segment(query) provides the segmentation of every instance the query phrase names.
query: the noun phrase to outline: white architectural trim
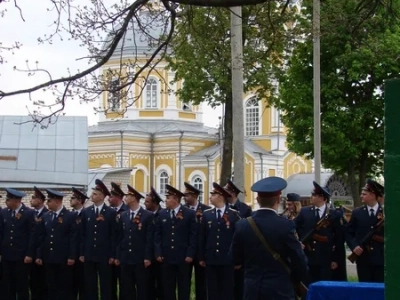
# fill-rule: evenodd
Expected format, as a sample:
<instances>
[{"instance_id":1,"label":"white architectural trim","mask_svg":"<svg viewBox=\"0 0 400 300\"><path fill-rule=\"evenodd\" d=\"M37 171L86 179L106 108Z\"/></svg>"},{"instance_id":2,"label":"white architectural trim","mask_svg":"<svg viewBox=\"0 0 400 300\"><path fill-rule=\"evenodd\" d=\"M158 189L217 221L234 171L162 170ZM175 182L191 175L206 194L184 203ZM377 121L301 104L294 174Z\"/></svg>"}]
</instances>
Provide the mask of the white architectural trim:
<instances>
[{"instance_id":1,"label":"white architectural trim","mask_svg":"<svg viewBox=\"0 0 400 300\"><path fill-rule=\"evenodd\" d=\"M202 179L203 183L207 181L207 177L202 171L198 170L195 170L191 172L189 176L189 182L191 183L194 177L198 176L199 177Z\"/></svg>"},{"instance_id":2,"label":"white architectural trim","mask_svg":"<svg viewBox=\"0 0 400 300\"><path fill-rule=\"evenodd\" d=\"M160 165L156 168L155 172L155 176L158 177L162 171L166 171L168 175L168 176L172 176L173 174L172 170L168 165L164 164L161 164L163 165Z\"/></svg>"},{"instance_id":3,"label":"white architectural trim","mask_svg":"<svg viewBox=\"0 0 400 300\"><path fill-rule=\"evenodd\" d=\"M137 169L133 169L131 173L132 176L135 176L136 172L139 170L143 171L145 176L149 176L149 172L146 166L145 166L141 164L137 164L133 167Z\"/></svg>"},{"instance_id":4,"label":"white architectural trim","mask_svg":"<svg viewBox=\"0 0 400 300\"><path fill-rule=\"evenodd\" d=\"M142 108L145 110L156 110L161 108L161 86L160 81L161 79L153 75L151 75L143 81L142 94ZM157 89L156 98L157 96L157 103L156 107L148 107L146 106L147 96L147 82L152 79L153 79L156 81Z\"/></svg>"},{"instance_id":5,"label":"white architectural trim","mask_svg":"<svg viewBox=\"0 0 400 300\"><path fill-rule=\"evenodd\" d=\"M258 135L262 135L262 118L264 110L263 109L262 105L263 101L259 100L258 101ZM246 114L247 102L252 98L256 98L257 100L257 96L255 94L251 94L246 97L245 96L243 108L244 109L243 113L244 121L243 119L244 125L244 132L246 138Z\"/></svg>"},{"instance_id":6,"label":"white architectural trim","mask_svg":"<svg viewBox=\"0 0 400 300\"><path fill-rule=\"evenodd\" d=\"M99 167L101 168L112 168L112 166L108 164L104 164Z\"/></svg>"}]
</instances>

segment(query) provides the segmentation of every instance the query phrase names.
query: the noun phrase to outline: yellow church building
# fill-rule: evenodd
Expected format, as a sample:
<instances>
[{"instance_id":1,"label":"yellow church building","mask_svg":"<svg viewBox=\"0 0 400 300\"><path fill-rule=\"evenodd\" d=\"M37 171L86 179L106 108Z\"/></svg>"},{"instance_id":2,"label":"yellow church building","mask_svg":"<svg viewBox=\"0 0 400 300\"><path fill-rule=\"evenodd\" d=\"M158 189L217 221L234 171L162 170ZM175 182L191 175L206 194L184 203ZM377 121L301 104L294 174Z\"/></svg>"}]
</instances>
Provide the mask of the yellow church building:
<instances>
[{"instance_id":1,"label":"yellow church building","mask_svg":"<svg viewBox=\"0 0 400 300\"><path fill-rule=\"evenodd\" d=\"M203 191L201 200L206 204L210 201L208 196L213 182L218 182L221 167L222 137L218 128L211 128L204 125L203 120L209 116L203 115L203 105L194 106L189 103L182 103L176 93L185 82L173 83L174 73L168 70L166 61L160 61L157 66L144 72L142 77L131 87L119 95L103 92L98 106L106 113L100 114L99 124L89 127L89 168L132 168L130 183L139 191L145 193L153 186L163 197L165 191L165 184L170 184L182 190L184 181L189 182ZM250 187L255 181L268 176L278 176L286 178L293 174L313 172L312 162L289 152L286 146L285 128L280 120L279 111L273 107L268 107L264 101L258 101L254 95L246 94L243 98L244 103L245 163L245 188L244 201L255 208L255 194L250 191ZM132 26L115 51L113 56L101 72L107 77L110 73L121 69L124 74L132 74L144 65L154 46L150 47L152 37L157 40L160 32L153 28L145 38L141 37L132 21ZM135 68L126 68L128 59L136 59ZM112 84L119 84L119 78L110 78Z\"/></svg>"}]
</instances>

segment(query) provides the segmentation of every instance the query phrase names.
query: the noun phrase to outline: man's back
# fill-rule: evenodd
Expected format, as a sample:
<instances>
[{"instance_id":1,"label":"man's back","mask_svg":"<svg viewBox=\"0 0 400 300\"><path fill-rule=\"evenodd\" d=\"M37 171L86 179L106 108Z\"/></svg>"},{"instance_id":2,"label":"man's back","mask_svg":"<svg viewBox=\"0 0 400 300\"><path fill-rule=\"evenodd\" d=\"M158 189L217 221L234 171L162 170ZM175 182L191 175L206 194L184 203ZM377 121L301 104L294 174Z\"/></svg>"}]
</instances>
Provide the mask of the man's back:
<instances>
[{"instance_id":1,"label":"man's back","mask_svg":"<svg viewBox=\"0 0 400 300\"><path fill-rule=\"evenodd\" d=\"M232 246L232 253L235 265L241 265L244 269L245 275L244 300L255 300L262 299L277 300L295 299L291 278L285 268L276 260L272 256L265 247L254 232L247 219L243 219L236 223L235 234ZM295 233L295 225L291 220L278 216L276 212L270 209L260 209L254 213L253 218L257 226L272 249L279 253L282 259L288 263L292 270L292 277L297 281L305 281L307 276L307 260Z\"/></svg>"}]
</instances>

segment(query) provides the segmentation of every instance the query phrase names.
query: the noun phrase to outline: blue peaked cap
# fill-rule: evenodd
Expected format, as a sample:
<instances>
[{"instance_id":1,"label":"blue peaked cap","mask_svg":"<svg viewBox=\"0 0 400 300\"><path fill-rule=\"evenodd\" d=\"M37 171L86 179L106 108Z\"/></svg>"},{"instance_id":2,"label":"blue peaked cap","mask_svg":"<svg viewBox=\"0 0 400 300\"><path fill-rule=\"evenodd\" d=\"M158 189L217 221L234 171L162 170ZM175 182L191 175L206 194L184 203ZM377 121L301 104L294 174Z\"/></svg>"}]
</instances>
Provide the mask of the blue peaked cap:
<instances>
[{"instance_id":1,"label":"blue peaked cap","mask_svg":"<svg viewBox=\"0 0 400 300\"><path fill-rule=\"evenodd\" d=\"M62 199L65 195L55 190L51 189L46 189L47 195L48 193L48 198L55 199Z\"/></svg>"},{"instance_id":2,"label":"blue peaked cap","mask_svg":"<svg viewBox=\"0 0 400 300\"><path fill-rule=\"evenodd\" d=\"M6 188L5 190L7 194L7 198L17 199L21 199L27 195L23 192L19 191L15 189L10 188Z\"/></svg>"},{"instance_id":3,"label":"blue peaked cap","mask_svg":"<svg viewBox=\"0 0 400 300\"><path fill-rule=\"evenodd\" d=\"M251 190L254 192L265 194L270 194L272 195L277 194L287 187L287 183L285 179L278 177L272 176L274 177L269 177L262 179L258 181L252 185Z\"/></svg>"}]
</instances>

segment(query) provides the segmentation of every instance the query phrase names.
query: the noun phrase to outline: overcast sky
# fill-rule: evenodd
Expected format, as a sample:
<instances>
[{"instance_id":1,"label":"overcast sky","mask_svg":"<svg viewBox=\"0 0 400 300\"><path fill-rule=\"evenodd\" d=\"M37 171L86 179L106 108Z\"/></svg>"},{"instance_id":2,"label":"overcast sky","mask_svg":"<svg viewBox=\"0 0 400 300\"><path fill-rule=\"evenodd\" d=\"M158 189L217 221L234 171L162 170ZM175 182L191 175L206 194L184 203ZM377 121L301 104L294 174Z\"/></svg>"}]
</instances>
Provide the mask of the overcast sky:
<instances>
[{"instance_id":1,"label":"overcast sky","mask_svg":"<svg viewBox=\"0 0 400 300\"><path fill-rule=\"evenodd\" d=\"M21 19L18 9L14 8L13 1L6 3L0 3L0 16L2 10L7 9L4 18L0 17L0 42L3 47L19 42L24 45L14 53L2 51L0 55L8 62L0 65L0 90L7 92L31 87L48 80L48 75L38 74L29 77L27 73L13 71L14 66L21 69L26 69L26 60L29 60L29 65L34 66L36 61L40 62L38 67L48 70L54 78L67 76L67 67L72 71L84 69L88 64L84 61L76 61L77 58L86 56L86 49L79 47L77 42L55 39L52 45L45 44L38 45L37 38L47 33L52 33L51 25L56 16L54 12L48 12L50 0L33 1L25 0L17 0L22 11L25 22ZM37 109L27 95L12 96L0 100L0 115L28 115L28 110L32 111ZM68 101L64 111L67 115L88 116L89 125L97 123L98 118L94 113L93 107L97 107L97 103L79 103L79 101ZM206 125L214 127L218 125L218 117L221 113L221 108L213 109L204 105L204 112L203 119ZM32 95L32 100L43 100L50 104L52 98L49 93L38 92ZM88 0L80 0L79 4L83 5ZM105 3L113 3L109 0L106 0Z\"/></svg>"}]
</instances>

